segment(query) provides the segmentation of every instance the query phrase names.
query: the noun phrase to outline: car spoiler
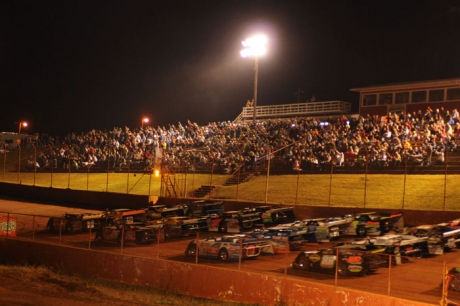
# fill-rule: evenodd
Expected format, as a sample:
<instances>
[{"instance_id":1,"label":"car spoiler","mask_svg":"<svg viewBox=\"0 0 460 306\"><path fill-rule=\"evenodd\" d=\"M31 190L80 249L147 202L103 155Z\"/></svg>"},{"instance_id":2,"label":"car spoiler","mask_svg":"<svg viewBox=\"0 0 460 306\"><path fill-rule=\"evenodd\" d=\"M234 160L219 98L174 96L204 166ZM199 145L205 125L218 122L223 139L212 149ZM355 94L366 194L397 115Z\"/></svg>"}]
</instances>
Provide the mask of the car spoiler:
<instances>
[{"instance_id":1,"label":"car spoiler","mask_svg":"<svg viewBox=\"0 0 460 306\"><path fill-rule=\"evenodd\" d=\"M456 235L460 233L460 229L455 229L457 230L454 230L446 232L443 233L443 237L450 237Z\"/></svg>"},{"instance_id":2,"label":"car spoiler","mask_svg":"<svg viewBox=\"0 0 460 306\"><path fill-rule=\"evenodd\" d=\"M137 215L145 214L146 213L144 209L140 210L137 210L127 211L119 213L117 213L112 217L116 218L120 218L128 216Z\"/></svg>"},{"instance_id":3,"label":"car spoiler","mask_svg":"<svg viewBox=\"0 0 460 306\"><path fill-rule=\"evenodd\" d=\"M102 213L100 214L88 215L84 215L82 218L83 221L92 220L101 219L106 217L106 214Z\"/></svg>"}]
</instances>

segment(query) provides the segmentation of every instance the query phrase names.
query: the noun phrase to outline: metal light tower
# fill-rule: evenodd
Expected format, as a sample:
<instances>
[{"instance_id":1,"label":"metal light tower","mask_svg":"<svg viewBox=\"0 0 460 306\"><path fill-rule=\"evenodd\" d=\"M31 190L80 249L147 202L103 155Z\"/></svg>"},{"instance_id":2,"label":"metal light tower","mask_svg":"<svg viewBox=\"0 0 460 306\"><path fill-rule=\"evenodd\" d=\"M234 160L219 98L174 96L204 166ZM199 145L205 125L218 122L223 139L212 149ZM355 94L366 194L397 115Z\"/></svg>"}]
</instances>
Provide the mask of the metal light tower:
<instances>
[{"instance_id":1,"label":"metal light tower","mask_svg":"<svg viewBox=\"0 0 460 306\"><path fill-rule=\"evenodd\" d=\"M255 63L254 88L253 111L253 122L255 125L256 119L257 96L258 78L258 58L263 55L267 52L266 43L267 45L267 40L266 36L260 34L249 38L242 42L244 49L240 51L240 55L244 58L249 57L255 57Z\"/></svg>"},{"instance_id":2,"label":"metal light tower","mask_svg":"<svg viewBox=\"0 0 460 306\"><path fill-rule=\"evenodd\" d=\"M22 133L21 132L22 127L27 127L28 125L28 123L24 121L20 121L19 124L19 129L18 134Z\"/></svg>"}]
</instances>

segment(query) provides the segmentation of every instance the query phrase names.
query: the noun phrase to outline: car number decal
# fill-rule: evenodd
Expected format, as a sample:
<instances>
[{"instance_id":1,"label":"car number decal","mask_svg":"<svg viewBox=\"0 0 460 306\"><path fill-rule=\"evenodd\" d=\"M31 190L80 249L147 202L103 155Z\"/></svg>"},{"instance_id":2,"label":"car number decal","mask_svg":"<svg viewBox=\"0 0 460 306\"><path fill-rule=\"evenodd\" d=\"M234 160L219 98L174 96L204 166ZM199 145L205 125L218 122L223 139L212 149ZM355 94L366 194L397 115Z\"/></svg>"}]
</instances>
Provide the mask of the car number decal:
<instances>
[{"instance_id":1,"label":"car number decal","mask_svg":"<svg viewBox=\"0 0 460 306\"><path fill-rule=\"evenodd\" d=\"M335 263L335 255L323 255L323 257L321 259L320 265L321 267L330 268L334 267Z\"/></svg>"}]
</instances>

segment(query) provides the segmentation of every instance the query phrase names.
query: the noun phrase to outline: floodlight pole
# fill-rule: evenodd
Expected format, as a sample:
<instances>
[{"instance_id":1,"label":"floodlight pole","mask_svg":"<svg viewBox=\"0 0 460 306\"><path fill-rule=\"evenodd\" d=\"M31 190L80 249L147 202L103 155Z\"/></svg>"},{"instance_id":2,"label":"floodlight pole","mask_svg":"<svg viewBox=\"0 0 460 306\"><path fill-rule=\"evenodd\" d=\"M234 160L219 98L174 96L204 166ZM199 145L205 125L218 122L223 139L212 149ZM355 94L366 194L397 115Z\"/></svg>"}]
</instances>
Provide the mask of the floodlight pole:
<instances>
[{"instance_id":1,"label":"floodlight pole","mask_svg":"<svg viewBox=\"0 0 460 306\"><path fill-rule=\"evenodd\" d=\"M254 90L253 109L253 123L255 126L256 120L256 116L257 98L258 80L258 56L255 56L255 66L254 71L255 69L254 82Z\"/></svg>"}]
</instances>

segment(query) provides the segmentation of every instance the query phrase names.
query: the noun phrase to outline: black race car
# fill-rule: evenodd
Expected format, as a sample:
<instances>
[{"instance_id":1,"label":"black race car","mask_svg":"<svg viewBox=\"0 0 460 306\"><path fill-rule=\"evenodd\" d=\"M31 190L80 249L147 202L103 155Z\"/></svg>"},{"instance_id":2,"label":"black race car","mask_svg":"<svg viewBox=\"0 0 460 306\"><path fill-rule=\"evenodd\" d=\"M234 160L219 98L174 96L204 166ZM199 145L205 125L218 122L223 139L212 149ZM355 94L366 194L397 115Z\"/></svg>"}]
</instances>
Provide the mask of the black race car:
<instances>
[{"instance_id":1,"label":"black race car","mask_svg":"<svg viewBox=\"0 0 460 306\"><path fill-rule=\"evenodd\" d=\"M48 221L45 228L49 231L54 232L73 233L77 232L86 231L90 229L98 229L105 225L106 218L104 213L99 214L87 213L66 213L59 217L51 217Z\"/></svg>"},{"instance_id":2,"label":"black race car","mask_svg":"<svg viewBox=\"0 0 460 306\"><path fill-rule=\"evenodd\" d=\"M353 249L353 246L345 245L334 248L314 250L315 251L304 251L300 253L292 263L291 267L295 269L307 271L314 271L328 273L335 273L337 268L338 275L343 276L355 275L362 276L368 274L375 273L382 265L381 259L370 251L358 250Z\"/></svg>"},{"instance_id":3,"label":"black race car","mask_svg":"<svg viewBox=\"0 0 460 306\"><path fill-rule=\"evenodd\" d=\"M403 213L398 213L394 214L388 213L369 212L367 213L359 213L354 215L354 221L352 222L350 227L346 230L345 234L350 235L356 235L359 237L373 236L377 236L385 234L391 231L395 232L399 232L404 230Z\"/></svg>"}]
</instances>

